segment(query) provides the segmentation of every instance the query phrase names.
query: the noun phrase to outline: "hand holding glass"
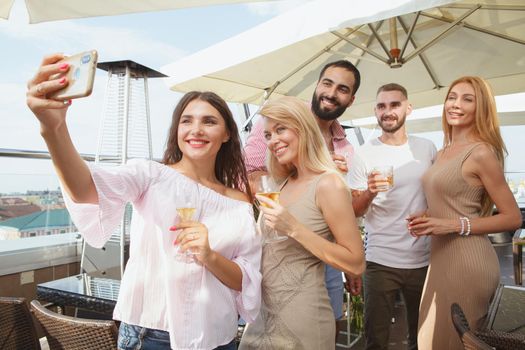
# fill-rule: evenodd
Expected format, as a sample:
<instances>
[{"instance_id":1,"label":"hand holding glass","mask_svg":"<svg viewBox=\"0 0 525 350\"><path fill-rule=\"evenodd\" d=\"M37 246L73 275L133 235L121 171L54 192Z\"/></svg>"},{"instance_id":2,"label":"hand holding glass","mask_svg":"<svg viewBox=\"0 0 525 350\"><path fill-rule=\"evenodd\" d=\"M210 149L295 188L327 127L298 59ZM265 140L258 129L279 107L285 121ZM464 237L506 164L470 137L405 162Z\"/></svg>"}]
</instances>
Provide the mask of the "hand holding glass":
<instances>
[{"instance_id":1,"label":"hand holding glass","mask_svg":"<svg viewBox=\"0 0 525 350\"><path fill-rule=\"evenodd\" d=\"M266 197L278 203L279 201L280 192L278 187L272 179L268 176L261 176L260 179L256 194L262 196ZM261 227L264 233L265 231L264 243L270 243L282 241L288 238L286 235L281 235L275 230L268 227L264 225L264 216L261 216ZM267 207L267 205L261 202L260 204L265 207Z\"/></svg>"},{"instance_id":2,"label":"hand holding glass","mask_svg":"<svg viewBox=\"0 0 525 350\"><path fill-rule=\"evenodd\" d=\"M186 223L194 221L194 217L196 210L196 204L191 196L191 194L187 192L183 194L184 202L183 206L176 208L181 223ZM191 257L197 254L191 251L192 250L187 250L183 253L181 252L179 246L176 252L177 257L181 258L187 257Z\"/></svg>"},{"instance_id":3,"label":"hand holding glass","mask_svg":"<svg viewBox=\"0 0 525 350\"><path fill-rule=\"evenodd\" d=\"M339 153L335 153L335 151L330 151L330 154L337 168L343 175L348 173L348 165L349 153L345 151Z\"/></svg>"},{"instance_id":4,"label":"hand holding glass","mask_svg":"<svg viewBox=\"0 0 525 350\"><path fill-rule=\"evenodd\" d=\"M389 165L385 165L387 166L376 166L372 167L371 172L373 172L377 173L382 177L385 179L385 183L381 186L377 186L377 189L386 191L392 189L394 184L393 170L393 166Z\"/></svg>"}]
</instances>

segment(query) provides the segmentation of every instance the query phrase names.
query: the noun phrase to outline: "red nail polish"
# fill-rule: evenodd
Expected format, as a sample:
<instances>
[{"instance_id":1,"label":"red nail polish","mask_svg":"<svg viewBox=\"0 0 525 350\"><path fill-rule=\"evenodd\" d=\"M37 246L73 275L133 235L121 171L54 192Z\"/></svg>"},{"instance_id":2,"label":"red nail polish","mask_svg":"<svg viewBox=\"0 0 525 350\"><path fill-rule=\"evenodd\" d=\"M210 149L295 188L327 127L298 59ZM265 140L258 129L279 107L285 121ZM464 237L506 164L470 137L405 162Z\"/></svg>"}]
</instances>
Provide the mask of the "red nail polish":
<instances>
[{"instance_id":1,"label":"red nail polish","mask_svg":"<svg viewBox=\"0 0 525 350\"><path fill-rule=\"evenodd\" d=\"M66 82L66 78L64 77L61 79L60 79L59 83L62 84L64 84Z\"/></svg>"},{"instance_id":2,"label":"red nail polish","mask_svg":"<svg viewBox=\"0 0 525 350\"><path fill-rule=\"evenodd\" d=\"M173 231L177 230L177 227L176 226L172 226L168 229L171 231Z\"/></svg>"},{"instance_id":3,"label":"red nail polish","mask_svg":"<svg viewBox=\"0 0 525 350\"><path fill-rule=\"evenodd\" d=\"M64 70L69 67L69 64L67 63L63 63L59 65L59 69Z\"/></svg>"}]
</instances>

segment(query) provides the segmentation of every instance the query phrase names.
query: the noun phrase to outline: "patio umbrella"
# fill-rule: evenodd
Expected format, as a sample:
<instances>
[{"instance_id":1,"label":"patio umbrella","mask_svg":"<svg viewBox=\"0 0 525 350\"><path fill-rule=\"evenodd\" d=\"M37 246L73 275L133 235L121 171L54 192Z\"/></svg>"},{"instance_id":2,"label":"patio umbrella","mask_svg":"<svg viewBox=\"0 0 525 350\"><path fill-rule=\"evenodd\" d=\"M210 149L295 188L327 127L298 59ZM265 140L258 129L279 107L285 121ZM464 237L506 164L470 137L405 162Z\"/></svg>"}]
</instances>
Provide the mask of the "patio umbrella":
<instances>
[{"instance_id":1,"label":"patio umbrella","mask_svg":"<svg viewBox=\"0 0 525 350\"><path fill-rule=\"evenodd\" d=\"M342 119L358 118L371 115L377 87L385 83L396 82L406 87L415 108L443 103L445 89L453 80L462 75L479 75L489 80L498 95L525 91L525 6L521 0L466 0L462 1L438 0L377 0L373 1L315 0L272 19L243 33L163 67L162 71L171 77L167 81L172 90L181 91L210 89L232 102L259 104L268 96L294 95L308 102L311 98L320 69L325 63L345 58L356 64L362 74L362 84L353 106L347 110Z\"/></svg>"},{"instance_id":2,"label":"patio umbrella","mask_svg":"<svg viewBox=\"0 0 525 350\"><path fill-rule=\"evenodd\" d=\"M246 2L260 1L262 0L153 0L77 0L25 0L30 19L30 23L35 23L58 20L100 16L118 15L125 14L166 10L170 10L182 8ZM0 0L0 18L8 19L10 11L15 0ZM275 0L265 0L268 1L277 1Z\"/></svg>"}]
</instances>

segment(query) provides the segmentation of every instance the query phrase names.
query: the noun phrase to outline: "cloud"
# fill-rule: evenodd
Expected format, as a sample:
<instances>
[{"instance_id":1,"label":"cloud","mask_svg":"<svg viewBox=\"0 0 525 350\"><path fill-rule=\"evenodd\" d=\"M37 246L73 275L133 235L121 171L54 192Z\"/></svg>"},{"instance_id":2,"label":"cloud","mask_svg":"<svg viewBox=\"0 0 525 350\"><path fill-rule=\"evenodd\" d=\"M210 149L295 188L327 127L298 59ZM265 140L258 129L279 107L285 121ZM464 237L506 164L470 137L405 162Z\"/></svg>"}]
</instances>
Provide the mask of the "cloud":
<instances>
[{"instance_id":1,"label":"cloud","mask_svg":"<svg viewBox=\"0 0 525 350\"><path fill-rule=\"evenodd\" d=\"M283 1L278 1L262 3L254 3L246 4L250 12L259 16L273 16L281 14L287 11L297 7L312 0L281 0Z\"/></svg>"},{"instance_id":2,"label":"cloud","mask_svg":"<svg viewBox=\"0 0 525 350\"><path fill-rule=\"evenodd\" d=\"M23 2L19 1L14 4L9 21L0 21L0 33L11 38L25 41L40 48L46 52L62 51L66 48L69 54L91 49L98 49L100 59L105 61L123 59L131 59L156 68L167 62L171 62L188 54L184 50L157 40L144 34L139 22L136 28L122 27L83 25L81 21L66 20L36 24L28 24L27 14Z\"/></svg>"}]
</instances>

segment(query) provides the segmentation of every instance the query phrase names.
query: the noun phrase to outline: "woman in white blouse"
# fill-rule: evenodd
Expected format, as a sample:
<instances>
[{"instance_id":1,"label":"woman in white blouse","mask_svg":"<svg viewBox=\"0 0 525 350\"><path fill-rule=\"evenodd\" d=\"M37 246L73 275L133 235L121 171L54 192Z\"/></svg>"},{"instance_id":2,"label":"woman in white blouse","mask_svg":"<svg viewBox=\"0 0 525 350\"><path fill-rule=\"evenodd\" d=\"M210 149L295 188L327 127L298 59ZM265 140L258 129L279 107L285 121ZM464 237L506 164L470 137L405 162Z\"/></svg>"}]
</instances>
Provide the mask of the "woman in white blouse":
<instances>
[{"instance_id":1,"label":"woman in white blouse","mask_svg":"<svg viewBox=\"0 0 525 350\"><path fill-rule=\"evenodd\" d=\"M58 63L64 55L54 54L45 58L36 75L28 84L27 103L40 122L42 135L47 145L62 186L67 206L79 230L91 246L102 247L121 220L126 203L131 202L134 209L131 227L130 257L122 280L119 296L113 318L122 321L119 333L119 349L195 349L233 349L239 314L247 322L253 321L258 314L260 303L260 268L261 247L259 238L255 233L249 186L245 171L236 124L224 100L211 92L190 92L181 99L174 112L163 163L146 160L134 160L123 166L109 169L85 163L78 154L70 138L66 123L66 113L71 103L49 99L45 96L62 88L69 82L52 78L54 74L66 71L70 68ZM189 194L196 200L198 222L181 223L175 209L186 205L185 199ZM181 253L192 251L191 261L176 258Z\"/></svg>"}]
</instances>

